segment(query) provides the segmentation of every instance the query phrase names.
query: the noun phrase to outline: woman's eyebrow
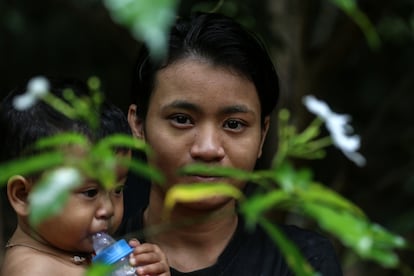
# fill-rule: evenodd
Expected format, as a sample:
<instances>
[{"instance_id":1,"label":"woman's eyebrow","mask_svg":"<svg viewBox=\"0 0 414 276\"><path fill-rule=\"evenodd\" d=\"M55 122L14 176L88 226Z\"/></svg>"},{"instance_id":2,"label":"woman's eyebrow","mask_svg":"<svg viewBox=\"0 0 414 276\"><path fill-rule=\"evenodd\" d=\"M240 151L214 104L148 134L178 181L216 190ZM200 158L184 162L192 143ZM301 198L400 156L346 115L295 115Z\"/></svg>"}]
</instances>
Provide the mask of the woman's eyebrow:
<instances>
[{"instance_id":1,"label":"woman's eyebrow","mask_svg":"<svg viewBox=\"0 0 414 276\"><path fill-rule=\"evenodd\" d=\"M197 112L202 112L202 108L198 105L184 100L174 100L173 102L169 103L162 107L163 111L164 110L171 108L175 108L187 110ZM222 114L227 115L239 113L254 113L254 111L247 106L242 104L235 104L233 105L225 106L219 109L219 113Z\"/></svg>"},{"instance_id":2,"label":"woman's eyebrow","mask_svg":"<svg viewBox=\"0 0 414 276\"><path fill-rule=\"evenodd\" d=\"M187 101L183 100L174 100L173 102L169 103L162 107L163 110L171 108L176 108L189 110L194 111L200 111L201 109L201 108L197 106L197 105Z\"/></svg>"},{"instance_id":3,"label":"woman's eyebrow","mask_svg":"<svg viewBox=\"0 0 414 276\"><path fill-rule=\"evenodd\" d=\"M244 105L237 105L237 104L235 105L227 106L221 109L220 112L220 113L225 114L245 113L253 113L253 111L251 109Z\"/></svg>"}]
</instances>

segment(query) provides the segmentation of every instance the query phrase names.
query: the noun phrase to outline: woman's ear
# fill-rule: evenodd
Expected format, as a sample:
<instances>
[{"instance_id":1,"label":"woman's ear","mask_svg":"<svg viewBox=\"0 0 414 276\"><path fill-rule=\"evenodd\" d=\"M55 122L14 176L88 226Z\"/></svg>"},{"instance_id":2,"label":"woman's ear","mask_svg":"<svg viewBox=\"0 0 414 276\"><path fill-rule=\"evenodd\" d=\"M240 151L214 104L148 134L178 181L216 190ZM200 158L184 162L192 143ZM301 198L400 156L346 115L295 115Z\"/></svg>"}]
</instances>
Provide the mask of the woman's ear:
<instances>
[{"instance_id":1,"label":"woman's ear","mask_svg":"<svg viewBox=\"0 0 414 276\"><path fill-rule=\"evenodd\" d=\"M128 112L128 122L130 126L133 136L141 139L145 139L144 128L144 124L143 119L138 117L136 111L137 113L137 107L135 104L131 104L129 107Z\"/></svg>"},{"instance_id":2,"label":"woman's ear","mask_svg":"<svg viewBox=\"0 0 414 276\"><path fill-rule=\"evenodd\" d=\"M18 216L28 216L29 212L29 205L28 198L32 185L31 181L24 177L19 175L15 175L8 180L7 187L7 195L10 203L13 208Z\"/></svg>"},{"instance_id":3,"label":"woman's ear","mask_svg":"<svg viewBox=\"0 0 414 276\"><path fill-rule=\"evenodd\" d=\"M261 132L261 142L260 147L257 158L260 158L262 154L263 144L264 146L265 139L269 130L270 124L270 116L266 116L264 119L264 121Z\"/></svg>"}]
</instances>

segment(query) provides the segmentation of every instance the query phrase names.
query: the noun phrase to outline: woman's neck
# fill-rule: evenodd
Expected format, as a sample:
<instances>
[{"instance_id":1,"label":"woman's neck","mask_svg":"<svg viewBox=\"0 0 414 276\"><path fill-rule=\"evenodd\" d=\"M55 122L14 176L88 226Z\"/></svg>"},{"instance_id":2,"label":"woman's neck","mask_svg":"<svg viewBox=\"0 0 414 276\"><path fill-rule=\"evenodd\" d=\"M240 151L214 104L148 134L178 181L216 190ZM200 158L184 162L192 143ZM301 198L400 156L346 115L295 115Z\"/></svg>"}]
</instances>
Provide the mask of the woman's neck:
<instances>
[{"instance_id":1,"label":"woman's neck","mask_svg":"<svg viewBox=\"0 0 414 276\"><path fill-rule=\"evenodd\" d=\"M187 272L209 266L215 263L220 255L231 239L237 227L238 219L236 211L235 202L231 201L216 210L201 210L186 208L185 205L175 207L168 215L168 217L163 216L164 201L152 194L150 199L150 203L144 214L143 220L147 241L158 244L163 249L167 256L171 266L183 272Z\"/></svg>"}]
</instances>

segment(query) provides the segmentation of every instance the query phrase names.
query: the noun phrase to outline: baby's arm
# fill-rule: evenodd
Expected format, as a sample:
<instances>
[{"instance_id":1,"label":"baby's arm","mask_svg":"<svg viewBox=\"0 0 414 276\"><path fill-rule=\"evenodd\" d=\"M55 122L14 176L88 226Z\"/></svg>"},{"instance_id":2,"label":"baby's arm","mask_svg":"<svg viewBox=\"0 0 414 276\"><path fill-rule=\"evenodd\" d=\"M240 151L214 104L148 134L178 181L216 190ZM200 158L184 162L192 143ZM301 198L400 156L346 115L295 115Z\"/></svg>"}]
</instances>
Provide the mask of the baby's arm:
<instances>
[{"instance_id":1,"label":"baby's arm","mask_svg":"<svg viewBox=\"0 0 414 276\"><path fill-rule=\"evenodd\" d=\"M166 256L159 246L153 244L147 243L141 244L136 240L130 240L129 245L133 247L134 251L130 256L129 260L132 266L137 266L136 274L139 275L145 276L147 275L170 276L170 270L168 262Z\"/></svg>"}]
</instances>

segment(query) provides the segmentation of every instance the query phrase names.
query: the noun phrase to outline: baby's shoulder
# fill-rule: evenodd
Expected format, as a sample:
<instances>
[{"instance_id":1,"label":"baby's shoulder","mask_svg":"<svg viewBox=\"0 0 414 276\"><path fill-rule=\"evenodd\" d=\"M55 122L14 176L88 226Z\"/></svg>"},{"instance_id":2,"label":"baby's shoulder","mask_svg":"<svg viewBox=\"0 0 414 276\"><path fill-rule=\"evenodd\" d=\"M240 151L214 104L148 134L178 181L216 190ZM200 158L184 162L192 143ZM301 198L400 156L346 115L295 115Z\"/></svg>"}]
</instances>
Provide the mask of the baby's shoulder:
<instances>
[{"instance_id":1,"label":"baby's shoulder","mask_svg":"<svg viewBox=\"0 0 414 276\"><path fill-rule=\"evenodd\" d=\"M34 251L29 248L18 246L7 250L3 262L0 275L17 276L17 275L22 276L29 275L33 276L48 275L83 275L84 269L73 267L67 265L56 257L46 253ZM79 270L79 274L75 272ZM69 274L65 272L70 272Z\"/></svg>"}]
</instances>

